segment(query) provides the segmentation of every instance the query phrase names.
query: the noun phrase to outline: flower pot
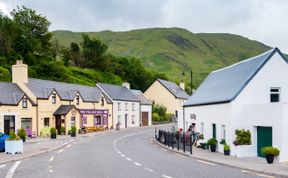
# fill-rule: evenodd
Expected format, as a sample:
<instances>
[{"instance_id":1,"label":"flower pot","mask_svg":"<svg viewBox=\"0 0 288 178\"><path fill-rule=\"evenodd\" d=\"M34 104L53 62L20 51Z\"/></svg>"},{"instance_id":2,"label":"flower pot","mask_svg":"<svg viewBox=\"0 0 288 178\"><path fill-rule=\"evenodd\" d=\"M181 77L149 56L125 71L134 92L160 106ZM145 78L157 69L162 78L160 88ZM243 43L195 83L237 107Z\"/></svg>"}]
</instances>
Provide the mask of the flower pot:
<instances>
[{"instance_id":1,"label":"flower pot","mask_svg":"<svg viewBox=\"0 0 288 178\"><path fill-rule=\"evenodd\" d=\"M266 159L268 164L272 164L274 160L274 155L266 155Z\"/></svg>"},{"instance_id":2,"label":"flower pot","mask_svg":"<svg viewBox=\"0 0 288 178\"><path fill-rule=\"evenodd\" d=\"M230 150L224 150L224 155L230 155Z\"/></svg>"},{"instance_id":3,"label":"flower pot","mask_svg":"<svg viewBox=\"0 0 288 178\"><path fill-rule=\"evenodd\" d=\"M26 142L26 137L21 137L21 139L24 141L22 142Z\"/></svg>"},{"instance_id":4,"label":"flower pot","mask_svg":"<svg viewBox=\"0 0 288 178\"><path fill-rule=\"evenodd\" d=\"M23 140L5 140L5 153L8 154L12 154L23 153Z\"/></svg>"},{"instance_id":5,"label":"flower pot","mask_svg":"<svg viewBox=\"0 0 288 178\"><path fill-rule=\"evenodd\" d=\"M76 133L72 132L71 133L71 137L76 137Z\"/></svg>"},{"instance_id":6,"label":"flower pot","mask_svg":"<svg viewBox=\"0 0 288 178\"><path fill-rule=\"evenodd\" d=\"M203 150L207 149L207 143L200 143L202 149L205 149Z\"/></svg>"},{"instance_id":7,"label":"flower pot","mask_svg":"<svg viewBox=\"0 0 288 178\"><path fill-rule=\"evenodd\" d=\"M51 134L51 139L56 139L57 137L57 135L55 134Z\"/></svg>"},{"instance_id":8,"label":"flower pot","mask_svg":"<svg viewBox=\"0 0 288 178\"><path fill-rule=\"evenodd\" d=\"M216 145L210 145L210 148L211 152L216 152Z\"/></svg>"}]
</instances>

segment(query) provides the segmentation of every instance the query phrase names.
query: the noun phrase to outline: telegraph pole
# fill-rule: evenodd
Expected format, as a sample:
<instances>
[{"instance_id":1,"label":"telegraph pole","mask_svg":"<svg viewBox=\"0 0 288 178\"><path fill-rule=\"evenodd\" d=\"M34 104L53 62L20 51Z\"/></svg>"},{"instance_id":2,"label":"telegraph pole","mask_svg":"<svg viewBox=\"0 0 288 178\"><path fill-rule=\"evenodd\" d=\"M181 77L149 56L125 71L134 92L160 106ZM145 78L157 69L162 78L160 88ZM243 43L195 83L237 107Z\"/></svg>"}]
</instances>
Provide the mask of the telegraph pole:
<instances>
[{"instance_id":1,"label":"telegraph pole","mask_svg":"<svg viewBox=\"0 0 288 178\"><path fill-rule=\"evenodd\" d=\"M191 69L190 73L191 71L190 76L190 85L191 93L190 93L192 96L193 92L193 73Z\"/></svg>"}]
</instances>

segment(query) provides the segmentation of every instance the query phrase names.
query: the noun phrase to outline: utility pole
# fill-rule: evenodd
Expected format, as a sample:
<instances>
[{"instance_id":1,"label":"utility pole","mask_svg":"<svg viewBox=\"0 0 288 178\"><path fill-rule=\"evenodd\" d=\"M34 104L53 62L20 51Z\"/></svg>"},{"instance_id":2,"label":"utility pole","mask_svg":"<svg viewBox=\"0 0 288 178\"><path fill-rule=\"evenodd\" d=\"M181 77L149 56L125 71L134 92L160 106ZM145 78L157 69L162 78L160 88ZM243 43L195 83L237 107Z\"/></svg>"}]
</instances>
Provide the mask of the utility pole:
<instances>
[{"instance_id":1,"label":"utility pole","mask_svg":"<svg viewBox=\"0 0 288 178\"><path fill-rule=\"evenodd\" d=\"M190 93L192 96L193 92L193 73L191 69L190 73L191 71L190 76L190 85L191 93Z\"/></svg>"}]
</instances>

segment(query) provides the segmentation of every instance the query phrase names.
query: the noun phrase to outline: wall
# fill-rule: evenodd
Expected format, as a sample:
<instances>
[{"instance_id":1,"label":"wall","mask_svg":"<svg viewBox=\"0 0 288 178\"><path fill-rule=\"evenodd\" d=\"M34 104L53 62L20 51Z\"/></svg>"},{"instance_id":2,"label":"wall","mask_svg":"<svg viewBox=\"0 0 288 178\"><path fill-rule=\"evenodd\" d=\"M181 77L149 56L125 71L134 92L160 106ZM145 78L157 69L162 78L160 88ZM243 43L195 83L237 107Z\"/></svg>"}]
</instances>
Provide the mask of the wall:
<instances>
[{"instance_id":1,"label":"wall","mask_svg":"<svg viewBox=\"0 0 288 178\"><path fill-rule=\"evenodd\" d=\"M151 101L155 101L155 105L156 104L164 105L167 109L167 113L175 114L175 111L182 108L182 106L185 100L181 99L176 99L174 95L169 92L160 82L156 80L145 92L144 95Z\"/></svg>"},{"instance_id":2,"label":"wall","mask_svg":"<svg viewBox=\"0 0 288 178\"><path fill-rule=\"evenodd\" d=\"M148 112L148 125L152 125L152 105L141 105L141 112ZM142 117L142 114L139 116Z\"/></svg>"},{"instance_id":3,"label":"wall","mask_svg":"<svg viewBox=\"0 0 288 178\"><path fill-rule=\"evenodd\" d=\"M75 117L75 125L77 130L77 134L79 129L80 129L80 113L78 112L76 112L74 116L72 113L72 109L65 117L64 115L65 120L65 124L66 128L65 126L66 130L66 134L68 134L68 132L71 128L71 117Z\"/></svg>"}]
</instances>

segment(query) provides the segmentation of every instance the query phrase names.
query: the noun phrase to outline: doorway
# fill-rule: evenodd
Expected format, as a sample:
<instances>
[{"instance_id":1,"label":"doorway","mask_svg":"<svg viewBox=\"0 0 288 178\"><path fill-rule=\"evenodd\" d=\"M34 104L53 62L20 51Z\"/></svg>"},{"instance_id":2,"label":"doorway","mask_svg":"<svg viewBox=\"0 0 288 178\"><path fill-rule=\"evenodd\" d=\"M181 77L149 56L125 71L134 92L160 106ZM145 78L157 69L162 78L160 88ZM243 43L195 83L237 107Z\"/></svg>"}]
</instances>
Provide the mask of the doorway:
<instances>
[{"instance_id":1,"label":"doorway","mask_svg":"<svg viewBox=\"0 0 288 178\"><path fill-rule=\"evenodd\" d=\"M61 115L56 115L55 118L55 127L57 131L58 134L62 133L61 132Z\"/></svg>"},{"instance_id":2,"label":"doorway","mask_svg":"<svg viewBox=\"0 0 288 178\"><path fill-rule=\"evenodd\" d=\"M257 127L257 155L260 157L266 157L262 154L261 150L263 147L272 146L272 127Z\"/></svg>"},{"instance_id":3,"label":"doorway","mask_svg":"<svg viewBox=\"0 0 288 178\"><path fill-rule=\"evenodd\" d=\"M143 112L141 113L142 115L142 126L148 126L148 112Z\"/></svg>"},{"instance_id":4,"label":"doorway","mask_svg":"<svg viewBox=\"0 0 288 178\"><path fill-rule=\"evenodd\" d=\"M125 114L125 128L127 128L127 124L128 114Z\"/></svg>"},{"instance_id":5,"label":"doorway","mask_svg":"<svg viewBox=\"0 0 288 178\"><path fill-rule=\"evenodd\" d=\"M8 134L12 131L15 132L15 116L10 115L8 116L4 116L4 134L10 135Z\"/></svg>"},{"instance_id":6,"label":"doorway","mask_svg":"<svg viewBox=\"0 0 288 178\"><path fill-rule=\"evenodd\" d=\"M217 139L216 138L216 124L214 122L212 125L213 133L212 131L213 135L212 134L213 138Z\"/></svg>"}]
</instances>

